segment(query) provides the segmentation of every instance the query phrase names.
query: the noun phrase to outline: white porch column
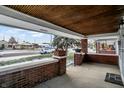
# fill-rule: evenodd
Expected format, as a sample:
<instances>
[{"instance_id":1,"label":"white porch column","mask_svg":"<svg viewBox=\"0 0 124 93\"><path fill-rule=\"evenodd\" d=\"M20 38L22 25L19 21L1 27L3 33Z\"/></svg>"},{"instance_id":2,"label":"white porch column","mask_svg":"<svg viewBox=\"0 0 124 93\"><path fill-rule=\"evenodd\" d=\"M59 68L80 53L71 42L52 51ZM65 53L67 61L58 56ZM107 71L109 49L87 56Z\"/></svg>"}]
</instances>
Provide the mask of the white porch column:
<instances>
[{"instance_id":1,"label":"white porch column","mask_svg":"<svg viewBox=\"0 0 124 93\"><path fill-rule=\"evenodd\" d=\"M121 76L123 84L124 84L124 25L122 26L120 26L119 35L120 33L119 38L120 36L119 40L120 39L118 44L119 46L119 64Z\"/></svg>"}]
</instances>

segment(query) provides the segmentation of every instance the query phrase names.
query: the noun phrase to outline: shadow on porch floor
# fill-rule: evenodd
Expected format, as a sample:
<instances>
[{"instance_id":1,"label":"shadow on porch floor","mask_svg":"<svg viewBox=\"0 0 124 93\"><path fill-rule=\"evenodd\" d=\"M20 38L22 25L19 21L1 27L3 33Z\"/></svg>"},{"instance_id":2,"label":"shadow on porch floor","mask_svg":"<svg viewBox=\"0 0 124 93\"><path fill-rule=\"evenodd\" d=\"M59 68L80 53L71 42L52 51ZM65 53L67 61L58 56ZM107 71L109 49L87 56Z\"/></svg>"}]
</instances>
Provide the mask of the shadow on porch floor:
<instances>
[{"instance_id":1,"label":"shadow on porch floor","mask_svg":"<svg viewBox=\"0 0 124 93\"><path fill-rule=\"evenodd\" d=\"M119 68L116 66L112 65L100 64L95 63L87 64L85 63L80 66L74 66L72 65L67 68L67 73L65 75L57 77L42 83L36 86L36 88L121 88L122 86L117 85L110 83L104 81L105 77L107 72L118 74L120 74L119 72Z\"/></svg>"}]
</instances>

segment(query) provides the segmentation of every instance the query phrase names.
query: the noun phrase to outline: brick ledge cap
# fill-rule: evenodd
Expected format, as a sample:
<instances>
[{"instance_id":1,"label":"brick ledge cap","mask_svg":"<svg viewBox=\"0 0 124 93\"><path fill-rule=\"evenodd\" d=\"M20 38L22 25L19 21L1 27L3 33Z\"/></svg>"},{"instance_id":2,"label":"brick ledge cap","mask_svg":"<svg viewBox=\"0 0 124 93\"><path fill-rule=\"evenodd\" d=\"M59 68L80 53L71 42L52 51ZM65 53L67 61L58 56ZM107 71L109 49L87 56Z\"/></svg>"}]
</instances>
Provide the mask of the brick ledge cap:
<instances>
[{"instance_id":1,"label":"brick ledge cap","mask_svg":"<svg viewBox=\"0 0 124 93\"><path fill-rule=\"evenodd\" d=\"M19 63L5 66L0 67L0 75L3 75L15 72L20 71L27 69L33 68L36 67L45 65L53 63L58 62L58 60L53 58L45 58L41 60L30 61Z\"/></svg>"},{"instance_id":2,"label":"brick ledge cap","mask_svg":"<svg viewBox=\"0 0 124 93\"><path fill-rule=\"evenodd\" d=\"M66 58L68 57L66 56L53 56L53 58L61 59Z\"/></svg>"}]
</instances>

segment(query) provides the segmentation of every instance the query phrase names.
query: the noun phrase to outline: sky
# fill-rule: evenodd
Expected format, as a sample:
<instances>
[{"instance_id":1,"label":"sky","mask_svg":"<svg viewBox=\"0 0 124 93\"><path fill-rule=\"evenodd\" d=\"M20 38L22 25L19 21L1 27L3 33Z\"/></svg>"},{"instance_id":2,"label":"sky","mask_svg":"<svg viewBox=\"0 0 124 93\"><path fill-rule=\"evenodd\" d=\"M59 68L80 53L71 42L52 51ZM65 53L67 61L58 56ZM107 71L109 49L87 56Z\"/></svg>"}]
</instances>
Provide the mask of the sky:
<instances>
[{"instance_id":1,"label":"sky","mask_svg":"<svg viewBox=\"0 0 124 93\"><path fill-rule=\"evenodd\" d=\"M51 39L51 35L49 34L41 33L32 31L26 30L15 28L10 27L6 26L4 26L0 25L0 40L6 39L4 40L8 41L10 38L11 37L13 36L16 40L16 41L20 42L24 41L32 43L36 43L40 44L45 43L50 43Z\"/></svg>"}]
</instances>

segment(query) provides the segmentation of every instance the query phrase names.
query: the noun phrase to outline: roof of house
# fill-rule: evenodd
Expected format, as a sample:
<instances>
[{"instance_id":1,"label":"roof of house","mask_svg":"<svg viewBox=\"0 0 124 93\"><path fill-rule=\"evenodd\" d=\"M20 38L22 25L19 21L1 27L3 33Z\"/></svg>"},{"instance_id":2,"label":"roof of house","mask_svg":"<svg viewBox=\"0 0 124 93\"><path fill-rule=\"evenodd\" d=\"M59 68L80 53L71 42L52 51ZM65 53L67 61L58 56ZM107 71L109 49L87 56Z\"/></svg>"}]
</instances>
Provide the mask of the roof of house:
<instances>
[{"instance_id":1,"label":"roof of house","mask_svg":"<svg viewBox=\"0 0 124 93\"><path fill-rule=\"evenodd\" d=\"M1 42L4 43L8 43L8 42L4 40L0 40L0 44Z\"/></svg>"}]
</instances>

